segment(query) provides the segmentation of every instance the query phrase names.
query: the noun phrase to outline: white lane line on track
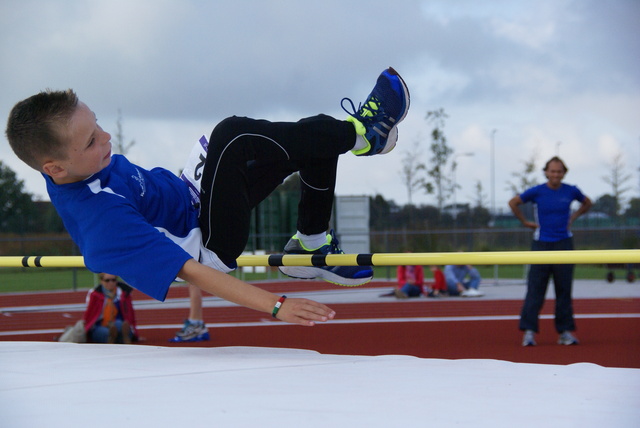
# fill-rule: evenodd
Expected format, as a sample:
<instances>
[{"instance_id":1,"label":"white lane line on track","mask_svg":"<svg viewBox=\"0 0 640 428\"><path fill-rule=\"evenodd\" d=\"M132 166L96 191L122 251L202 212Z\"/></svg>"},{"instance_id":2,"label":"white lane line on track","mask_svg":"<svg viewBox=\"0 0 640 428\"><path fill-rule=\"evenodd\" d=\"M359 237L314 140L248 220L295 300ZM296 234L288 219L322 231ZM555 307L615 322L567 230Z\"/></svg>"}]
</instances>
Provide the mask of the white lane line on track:
<instances>
[{"instance_id":1,"label":"white lane line on track","mask_svg":"<svg viewBox=\"0 0 640 428\"><path fill-rule=\"evenodd\" d=\"M448 322L481 321L504 321L519 320L519 315L505 315L503 316L472 316L450 317L423 317L401 318L373 318L351 319L341 319L333 320L327 325L336 324L355 324L378 323L426 322ZM251 327L290 326L294 324L288 324L278 321L272 321L266 318L262 321L254 322L214 323L207 323L208 328ZM575 319L601 319L640 318L640 314L636 313L624 313L620 314L579 314L575 315ZM11 336L37 334L52 334L61 333L61 329L43 329L39 330L31 330L9 331L0 332L0 336ZM180 329L183 324L164 324L160 325L139 325L137 330L168 329ZM553 319L554 315L541 315L540 319Z\"/></svg>"}]
</instances>

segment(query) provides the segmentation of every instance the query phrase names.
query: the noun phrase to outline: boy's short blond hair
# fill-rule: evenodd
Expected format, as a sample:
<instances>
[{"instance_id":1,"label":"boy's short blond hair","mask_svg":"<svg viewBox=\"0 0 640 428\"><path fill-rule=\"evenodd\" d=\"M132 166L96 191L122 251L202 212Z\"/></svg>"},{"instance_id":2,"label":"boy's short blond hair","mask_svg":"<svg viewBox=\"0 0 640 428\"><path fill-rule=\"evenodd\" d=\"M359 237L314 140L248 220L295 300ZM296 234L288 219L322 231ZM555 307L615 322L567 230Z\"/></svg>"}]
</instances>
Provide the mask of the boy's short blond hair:
<instances>
[{"instance_id":1,"label":"boy's short blond hair","mask_svg":"<svg viewBox=\"0 0 640 428\"><path fill-rule=\"evenodd\" d=\"M79 99L73 90L69 89L65 91L58 91L46 90L17 103L11 111L7 122L6 135L15 154L24 162L35 170L42 171L43 164L49 159L63 160L67 158L64 131L77 107Z\"/></svg>"}]
</instances>

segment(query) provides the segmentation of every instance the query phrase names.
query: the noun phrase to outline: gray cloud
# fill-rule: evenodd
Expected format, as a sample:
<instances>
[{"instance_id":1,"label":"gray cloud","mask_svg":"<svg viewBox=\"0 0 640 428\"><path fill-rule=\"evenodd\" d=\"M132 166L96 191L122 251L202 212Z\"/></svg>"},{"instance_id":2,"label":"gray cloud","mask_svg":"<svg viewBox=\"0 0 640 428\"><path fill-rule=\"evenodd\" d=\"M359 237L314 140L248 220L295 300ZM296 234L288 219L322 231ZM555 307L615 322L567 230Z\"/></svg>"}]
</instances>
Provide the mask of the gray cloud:
<instances>
[{"instance_id":1,"label":"gray cloud","mask_svg":"<svg viewBox=\"0 0 640 428\"><path fill-rule=\"evenodd\" d=\"M405 193L398 176L403 142L422 138L429 132L423 118L427 111L443 107L451 114L447 126L450 142L458 152L474 150L477 155L458 171L458 179L470 194L474 180L488 180L488 148L489 134L495 127L500 145L498 187L501 192L520 159L526 159L536 145L541 159L559 152L572 166L571 179L593 197L609 191L599 176L606 174L606 161L616 149L628 153L629 172L638 168L638 110L640 106L640 35L637 27L640 3L633 0L610 2L568 0L479 2L470 0L404 1L397 4L380 1L326 2L272 1L183 1L129 0L77 2L30 0L0 3L1 112L6 116L13 103L42 89L73 87L98 115L104 128L113 129L118 108L123 112L127 136L138 141L132 156L146 166L161 165L177 171L186 155L184 145L211 128L216 121L233 114L288 120L321 112L342 116L338 101L347 95L357 103L368 93L379 71L393 64L411 85L413 108L401 132L401 145L384 162L384 176L362 168L361 159L346 157L341 163L338 193L380 192L402 202ZM0 144L0 153L39 193L38 176L21 167L4 142ZM369 162L375 170L378 161Z\"/></svg>"}]
</instances>

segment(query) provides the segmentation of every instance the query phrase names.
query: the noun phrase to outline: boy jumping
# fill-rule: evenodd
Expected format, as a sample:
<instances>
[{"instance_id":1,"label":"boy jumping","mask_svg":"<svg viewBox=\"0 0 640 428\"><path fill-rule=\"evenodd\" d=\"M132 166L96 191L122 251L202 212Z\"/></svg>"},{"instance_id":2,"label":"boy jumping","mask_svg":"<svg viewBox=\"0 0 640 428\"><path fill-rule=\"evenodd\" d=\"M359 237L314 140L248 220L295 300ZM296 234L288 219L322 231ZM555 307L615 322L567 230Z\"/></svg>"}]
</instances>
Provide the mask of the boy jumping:
<instances>
[{"instance_id":1,"label":"boy jumping","mask_svg":"<svg viewBox=\"0 0 640 428\"><path fill-rule=\"evenodd\" d=\"M359 156L386 154L396 145L398 124L406 116L409 106L409 94L405 83L395 70L389 68L380 75L370 95L357 110L347 98L353 110L345 122L322 114L295 122L272 122L233 116L220 122L207 140L203 137L194 148L181 178L162 168L147 170L133 164L124 156L111 153L111 136L99 126L95 115L71 90L42 92L16 104L10 113L6 134L13 150L22 161L43 174L51 200L84 257L87 268L94 272L110 272L151 297L163 301L172 282L179 278L221 298L249 308L268 313L284 321L309 326L332 319L336 313L325 305L306 299L288 299L260 289L226 274L237 267L236 258L241 255L248 240L251 210L291 174L298 171L302 182L296 233L285 247L286 254L342 253L334 236L326 233L332 209L338 156L349 151ZM342 285L355 286L371 280L374 271L369 267L280 267L285 274L299 278L319 278Z\"/></svg>"}]
</instances>

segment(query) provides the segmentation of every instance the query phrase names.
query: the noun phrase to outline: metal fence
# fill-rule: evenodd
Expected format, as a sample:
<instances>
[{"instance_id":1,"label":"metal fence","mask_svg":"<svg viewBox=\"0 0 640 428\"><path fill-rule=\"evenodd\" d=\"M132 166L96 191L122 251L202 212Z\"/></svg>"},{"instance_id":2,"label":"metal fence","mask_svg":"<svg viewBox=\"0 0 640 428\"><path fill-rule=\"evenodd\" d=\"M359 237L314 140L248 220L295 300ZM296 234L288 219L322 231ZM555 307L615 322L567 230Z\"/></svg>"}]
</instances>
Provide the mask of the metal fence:
<instances>
[{"instance_id":1,"label":"metal fence","mask_svg":"<svg viewBox=\"0 0 640 428\"><path fill-rule=\"evenodd\" d=\"M482 251L520 251L530 249L533 234L530 229L518 228L506 228L502 229L490 228L479 229L419 231L412 230L371 232L371 252L402 252L406 251L417 252ZM616 227L614 228L587 228L573 229L575 245L577 249L635 249L640 248L640 227Z\"/></svg>"}]
</instances>

